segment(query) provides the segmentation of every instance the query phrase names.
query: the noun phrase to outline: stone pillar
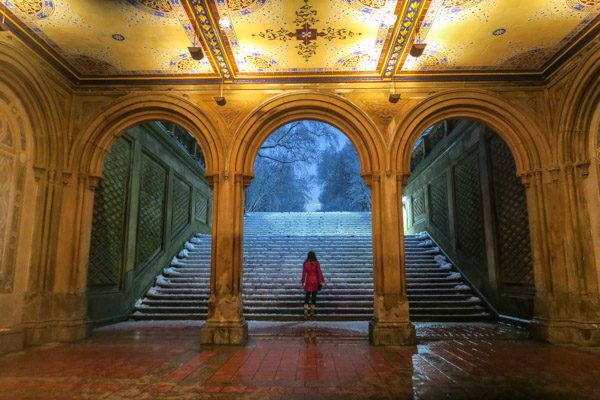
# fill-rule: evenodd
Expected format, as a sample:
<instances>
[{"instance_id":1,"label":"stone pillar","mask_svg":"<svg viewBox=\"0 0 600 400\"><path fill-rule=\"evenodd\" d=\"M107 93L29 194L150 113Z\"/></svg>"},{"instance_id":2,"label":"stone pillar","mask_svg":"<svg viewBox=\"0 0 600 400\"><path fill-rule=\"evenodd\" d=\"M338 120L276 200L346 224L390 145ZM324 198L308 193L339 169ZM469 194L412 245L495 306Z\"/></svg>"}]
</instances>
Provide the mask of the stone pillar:
<instances>
[{"instance_id":1,"label":"stone pillar","mask_svg":"<svg viewBox=\"0 0 600 400\"><path fill-rule=\"evenodd\" d=\"M385 175L375 174L365 177L366 184L371 187L372 195L374 289L374 316L369 325L369 336L372 343L376 345L410 345L416 343L415 329L409 318L409 307L406 289L406 277L404 251L404 239L402 209L402 190L405 180L403 175L399 175L391 171L387 171Z\"/></svg>"},{"instance_id":2,"label":"stone pillar","mask_svg":"<svg viewBox=\"0 0 600 400\"><path fill-rule=\"evenodd\" d=\"M231 175L226 172L222 172L217 175L208 176L207 179L213 190L213 216L211 266L211 291L209 301L207 320L201 328L200 339L202 344L243 344L247 339L247 325L243 317L242 286L243 236L243 218L244 190L251 180L241 174Z\"/></svg>"},{"instance_id":3,"label":"stone pillar","mask_svg":"<svg viewBox=\"0 0 600 400\"><path fill-rule=\"evenodd\" d=\"M94 190L99 179L85 175L75 176L68 172L35 167L35 177L38 185L36 225L37 239L32 250L32 268L25 300L23 316L27 345L33 345L56 341L62 342L78 340L86 336L89 330L86 321L86 311L87 270L92 219Z\"/></svg>"},{"instance_id":4,"label":"stone pillar","mask_svg":"<svg viewBox=\"0 0 600 400\"><path fill-rule=\"evenodd\" d=\"M584 164L565 166L544 171L538 171L521 176L526 188L529 214L536 289L532 333L535 337L553 343L568 343L587 346L600 346L600 322L599 269L593 257L589 215L583 191L583 183L588 173L588 164Z\"/></svg>"}]
</instances>

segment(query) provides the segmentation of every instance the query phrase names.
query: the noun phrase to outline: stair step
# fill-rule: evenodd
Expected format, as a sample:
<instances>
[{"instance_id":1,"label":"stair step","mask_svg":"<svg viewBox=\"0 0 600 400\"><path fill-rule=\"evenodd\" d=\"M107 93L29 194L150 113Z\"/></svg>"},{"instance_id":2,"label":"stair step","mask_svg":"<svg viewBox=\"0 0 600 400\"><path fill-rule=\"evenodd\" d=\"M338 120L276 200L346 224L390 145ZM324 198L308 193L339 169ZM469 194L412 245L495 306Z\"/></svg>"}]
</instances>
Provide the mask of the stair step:
<instances>
[{"instance_id":1,"label":"stair step","mask_svg":"<svg viewBox=\"0 0 600 400\"><path fill-rule=\"evenodd\" d=\"M243 297L245 318L251 320L271 320L292 321L303 320L303 291L300 285L302 263L308 249L314 249L319 256L328 285L318 296L318 320L371 320L373 316L373 245L371 237L371 219L369 213L285 213L281 214L255 213L246 215L245 225L243 271ZM441 267L434 257L442 252L424 235L405 235L406 282L411 319L434 321L467 321L486 320L492 318L456 271ZM210 286L210 273L211 235L195 234L156 280L156 284L136 306L131 318L141 320L163 319L170 320L206 319Z\"/></svg>"}]
</instances>

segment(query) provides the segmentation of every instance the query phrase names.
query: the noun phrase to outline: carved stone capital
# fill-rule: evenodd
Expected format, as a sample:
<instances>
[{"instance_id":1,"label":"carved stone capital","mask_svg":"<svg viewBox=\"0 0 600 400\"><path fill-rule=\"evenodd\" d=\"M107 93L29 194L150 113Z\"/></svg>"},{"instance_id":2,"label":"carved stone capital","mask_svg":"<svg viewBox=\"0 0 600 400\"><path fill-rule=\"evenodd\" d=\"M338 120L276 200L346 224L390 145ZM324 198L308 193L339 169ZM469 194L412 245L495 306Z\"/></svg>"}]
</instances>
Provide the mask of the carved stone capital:
<instances>
[{"instance_id":1,"label":"carved stone capital","mask_svg":"<svg viewBox=\"0 0 600 400\"><path fill-rule=\"evenodd\" d=\"M83 175L82 178L85 179L87 188L92 191L95 191L102 178L103 177L91 175Z\"/></svg>"},{"instance_id":2,"label":"carved stone capital","mask_svg":"<svg viewBox=\"0 0 600 400\"><path fill-rule=\"evenodd\" d=\"M235 176L235 183L238 184L238 183L242 183L244 189L247 189L250 185L254 177L253 175L247 175L240 173L236 173Z\"/></svg>"},{"instance_id":3,"label":"carved stone capital","mask_svg":"<svg viewBox=\"0 0 600 400\"><path fill-rule=\"evenodd\" d=\"M380 178L380 173L376 172L371 172L362 174L361 175L367 187L372 188L373 183L377 183L380 182L381 176Z\"/></svg>"},{"instance_id":4,"label":"carved stone capital","mask_svg":"<svg viewBox=\"0 0 600 400\"><path fill-rule=\"evenodd\" d=\"M204 176L209 186L213 189L215 184L218 180L218 175L216 174L208 174Z\"/></svg>"},{"instance_id":5,"label":"carved stone capital","mask_svg":"<svg viewBox=\"0 0 600 400\"><path fill-rule=\"evenodd\" d=\"M74 175L70 172L66 171L62 171L60 175L61 181L61 182L63 185L67 185L70 183L72 175Z\"/></svg>"},{"instance_id":6,"label":"carved stone capital","mask_svg":"<svg viewBox=\"0 0 600 400\"><path fill-rule=\"evenodd\" d=\"M560 182L561 168L559 167L553 167L555 168L551 168L547 169L547 174L549 184L550 183L558 183Z\"/></svg>"},{"instance_id":7,"label":"carved stone capital","mask_svg":"<svg viewBox=\"0 0 600 400\"><path fill-rule=\"evenodd\" d=\"M410 175L409 173L397 173L397 176L398 184L401 190L402 190L407 186Z\"/></svg>"},{"instance_id":8,"label":"carved stone capital","mask_svg":"<svg viewBox=\"0 0 600 400\"><path fill-rule=\"evenodd\" d=\"M527 189L531 187L532 180L532 176L533 176L532 172L526 172L528 173L523 173L519 175L518 176L520 180L522 185Z\"/></svg>"},{"instance_id":9,"label":"carved stone capital","mask_svg":"<svg viewBox=\"0 0 600 400\"><path fill-rule=\"evenodd\" d=\"M589 174L590 161L585 161L576 164L575 167L576 172L578 177L582 178L586 178Z\"/></svg>"},{"instance_id":10,"label":"carved stone capital","mask_svg":"<svg viewBox=\"0 0 600 400\"><path fill-rule=\"evenodd\" d=\"M43 179L46 175L47 173L47 169L44 167L35 166L33 167L34 175L34 179L38 182Z\"/></svg>"}]
</instances>

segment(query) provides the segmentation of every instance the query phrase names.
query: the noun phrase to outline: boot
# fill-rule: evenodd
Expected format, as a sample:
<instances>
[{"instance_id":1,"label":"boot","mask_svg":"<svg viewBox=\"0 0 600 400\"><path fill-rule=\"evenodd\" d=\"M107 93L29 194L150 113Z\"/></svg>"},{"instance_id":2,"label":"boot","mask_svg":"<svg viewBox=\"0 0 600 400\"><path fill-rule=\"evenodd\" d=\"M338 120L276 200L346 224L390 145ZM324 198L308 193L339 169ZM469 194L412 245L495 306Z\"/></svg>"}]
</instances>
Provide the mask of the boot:
<instances>
[{"instance_id":1,"label":"boot","mask_svg":"<svg viewBox=\"0 0 600 400\"><path fill-rule=\"evenodd\" d=\"M309 317L309 306L308 304L304 304L304 317L305 319Z\"/></svg>"},{"instance_id":2,"label":"boot","mask_svg":"<svg viewBox=\"0 0 600 400\"><path fill-rule=\"evenodd\" d=\"M314 318L316 315L316 306L317 305L313 304L311 306L311 314Z\"/></svg>"}]
</instances>

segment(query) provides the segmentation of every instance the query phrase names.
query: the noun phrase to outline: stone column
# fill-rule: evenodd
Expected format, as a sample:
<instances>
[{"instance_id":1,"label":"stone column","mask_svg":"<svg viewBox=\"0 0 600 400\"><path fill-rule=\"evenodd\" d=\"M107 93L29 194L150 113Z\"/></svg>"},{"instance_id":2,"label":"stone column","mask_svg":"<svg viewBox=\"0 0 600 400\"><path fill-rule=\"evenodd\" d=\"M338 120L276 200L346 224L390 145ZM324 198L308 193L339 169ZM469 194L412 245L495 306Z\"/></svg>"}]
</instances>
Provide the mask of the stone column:
<instances>
[{"instance_id":1,"label":"stone column","mask_svg":"<svg viewBox=\"0 0 600 400\"><path fill-rule=\"evenodd\" d=\"M415 329L409 318L409 307L406 289L406 277L404 251L404 239L402 209L402 189L405 182L404 175L398 174L392 171L387 171L385 175L375 174L364 177L367 185L371 187L372 201L374 288L374 316L369 325L369 336L372 343L376 345L408 345L416 343Z\"/></svg>"},{"instance_id":2,"label":"stone column","mask_svg":"<svg viewBox=\"0 0 600 400\"><path fill-rule=\"evenodd\" d=\"M207 176L208 181L213 191L213 212L211 270L211 290L208 309L208 319L201 328L200 334L201 344L243 344L247 339L247 325L243 317L242 286L243 236L243 217L244 191L251 179L240 174L233 176L226 172L222 172L217 175Z\"/></svg>"},{"instance_id":3,"label":"stone column","mask_svg":"<svg viewBox=\"0 0 600 400\"><path fill-rule=\"evenodd\" d=\"M36 225L37 237L36 246L33 250L32 267L28 290L25 297L24 313L23 317L26 335L26 344L32 345L55 341L61 342L79 340L87 335L86 312L87 270L92 219L94 192L99 178L85 175L75 176L69 172L39 168L35 168L35 175L38 187Z\"/></svg>"},{"instance_id":4,"label":"stone column","mask_svg":"<svg viewBox=\"0 0 600 400\"><path fill-rule=\"evenodd\" d=\"M588 172L588 164L583 163L578 165L565 166L544 171L538 171L521 176L526 188L529 214L536 289L532 333L535 337L553 343L568 343L589 346L600 346L600 320L599 271L594 259L591 245L589 213L583 192L583 184Z\"/></svg>"}]
</instances>

